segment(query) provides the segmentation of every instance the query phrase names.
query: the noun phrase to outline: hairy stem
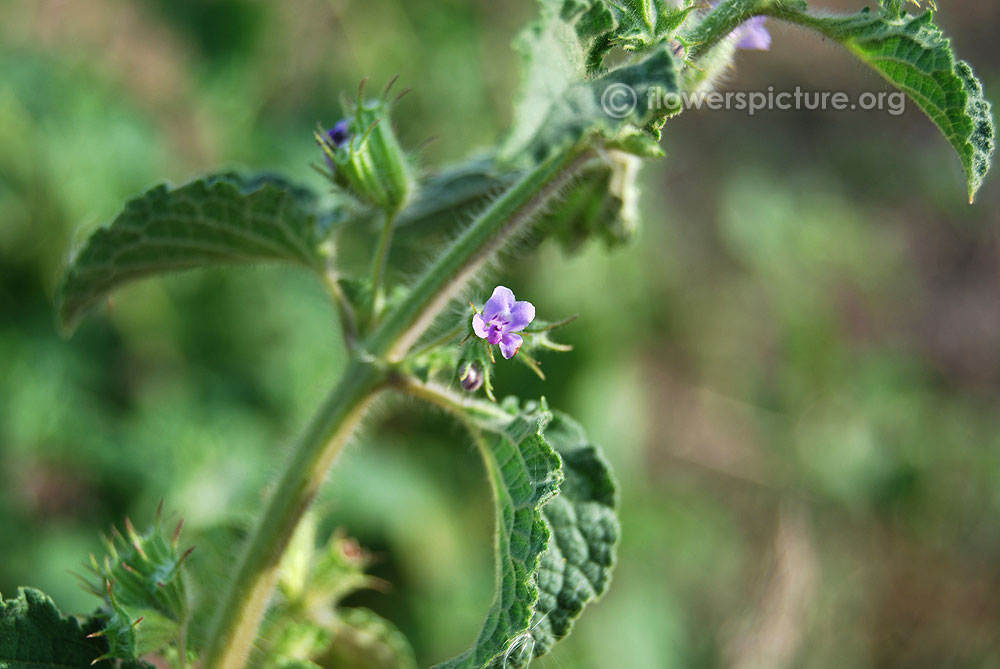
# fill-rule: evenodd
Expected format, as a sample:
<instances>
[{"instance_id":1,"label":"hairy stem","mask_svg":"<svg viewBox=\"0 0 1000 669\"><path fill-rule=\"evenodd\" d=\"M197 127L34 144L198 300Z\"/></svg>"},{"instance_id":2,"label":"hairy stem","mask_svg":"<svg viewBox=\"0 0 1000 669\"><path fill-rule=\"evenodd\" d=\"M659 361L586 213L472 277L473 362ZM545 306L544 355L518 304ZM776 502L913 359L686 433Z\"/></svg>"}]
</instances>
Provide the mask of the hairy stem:
<instances>
[{"instance_id":1,"label":"hairy stem","mask_svg":"<svg viewBox=\"0 0 1000 669\"><path fill-rule=\"evenodd\" d=\"M422 382L410 376L400 375L391 377L390 382L391 387L406 394L433 404L463 419L472 419L481 426L502 427L512 420L513 416L502 409L496 404L458 393L442 385L432 382Z\"/></svg>"},{"instance_id":2,"label":"hairy stem","mask_svg":"<svg viewBox=\"0 0 1000 669\"><path fill-rule=\"evenodd\" d=\"M330 394L293 455L271 496L248 542L241 561L218 609L218 614L209 636L203 666L215 669L242 669L255 641L258 628L268 606L278 574L278 568L291 537L303 515L313 500L332 462L384 382L384 372L372 364L354 361L346 369L341 381Z\"/></svg>"},{"instance_id":3,"label":"hairy stem","mask_svg":"<svg viewBox=\"0 0 1000 669\"><path fill-rule=\"evenodd\" d=\"M391 243L396 216L392 213L385 213L383 225L373 262L372 275L372 293L373 299L372 316L374 321L381 310L384 299L382 284L387 259Z\"/></svg>"},{"instance_id":4,"label":"hairy stem","mask_svg":"<svg viewBox=\"0 0 1000 669\"><path fill-rule=\"evenodd\" d=\"M448 344L460 338L467 331L467 324L463 323L426 344L421 346L419 349L410 353L408 357L415 358L440 347Z\"/></svg>"},{"instance_id":5,"label":"hairy stem","mask_svg":"<svg viewBox=\"0 0 1000 669\"><path fill-rule=\"evenodd\" d=\"M575 149L560 154L536 167L481 214L434 264L412 290L409 298L389 313L367 343L365 359L353 360L313 421L276 486L246 546L245 552L220 606L209 637L203 665L207 669L243 669L277 581L277 571L291 537L315 495L330 466L377 393L388 382L384 362L400 359L441 311L489 257L510 241L575 175L593 154L588 150ZM393 376L392 382L414 395L469 409L447 389L401 381ZM491 405L482 411L494 422L504 419L505 413ZM334 277L327 282L339 307L342 296Z\"/></svg>"},{"instance_id":6,"label":"hairy stem","mask_svg":"<svg viewBox=\"0 0 1000 669\"><path fill-rule=\"evenodd\" d=\"M806 7L804 0L725 0L720 3L699 23L685 36L685 41L692 45L688 57L693 60L706 53L721 40L729 35L744 22L755 16L762 15L769 15L781 18L786 18L785 14L800 14Z\"/></svg>"},{"instance_id":7,"label":"hairy stem","mask_svg":"<svg viewBox=\"0 0 1000 669\"><path fill-rule=\"evenodd\" d=\"M542 211L549 202L577 173L593 155L591 151L578 149L560 153L536 167L495 201L458 237L416 284L407 299L398 307L389 313L369 340L367 347L371 355L394 362L400 360L440 313L492 255L504 246L536 215Z\"/></svg>"},{"instance_id":8,"label":"hairy stem","mask_svg":"<svg viewBox=\"0 0 1000 669\"><path fill-rule=\"evenodd\" d=\"M346 296L340 284L338 275L334 267L331 259L322 275L323 284L335 305L340 323L341 332L346 346L349 350L354 348L358 339L358 330L355 310Z\"/></svg>"}]
</instances>

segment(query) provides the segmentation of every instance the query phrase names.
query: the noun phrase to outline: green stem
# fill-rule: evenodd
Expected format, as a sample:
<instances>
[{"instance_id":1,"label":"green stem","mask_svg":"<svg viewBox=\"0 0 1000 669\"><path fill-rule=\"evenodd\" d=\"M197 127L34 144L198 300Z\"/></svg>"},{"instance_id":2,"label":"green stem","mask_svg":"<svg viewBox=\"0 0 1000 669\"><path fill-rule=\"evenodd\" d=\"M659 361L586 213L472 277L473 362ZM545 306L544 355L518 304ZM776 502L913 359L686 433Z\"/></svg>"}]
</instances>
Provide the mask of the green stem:
<instances>
[{"instance_id":1,"label":"green stem","mask_svg":"<svg viewBox=\"0 0 1000 669\"><path fill-rule=\"evenodd\" d=\"M684 37L684 41L692 46L687 58L694 60L707 52L721 40L729 35L744 22L755 16L768 15L787 19L786 14L799 15L806 6L804 0L724 0L711 11Z\"/></svg>"},{"instance_id":2,"label":"green stem","mask_svg":"<svg viewBox=\"0 0 1000 669\"><path fill-rule=\"evenodd\" d=\"M382 284L386 263L390 248L396 216L394 213L385 213L383 227L380 235L373 262L372 275L372 288L373 304L372 323L376 320L384 302Z\"/></svg>"},{"instance_id":3,"label":"green stem","mask_svg":"<svg viewBox=\"0 0 1000 669\"><path fill-rule=\"evenodd\" d=\"M278 574L278 568L290 539L302 516L312 502L334 459L384 382L385 372L371 364L354 360L345 371L341 381L331 393L299 445L272 494L247 544L245 552L218 610L218 616L212 628L202 666L214 669L242 669L253 646L259 625L266 611Z\"/></svg>"},{"instance_id":4,"label":"green stem","mask_svg":"<svg viewBox=\"0 0 1000 669\"><path fill-rule=\"evenodd\" d=\"M339 281L337 274L331 263L322 275L324 286L336 306L342 334L346 345L349 350L354 348L358 340L358 331L356 314L354 309L344 293Z\"/></svg>"},{"instance_id":5,"label":"green stem","mask_svg":"<svg viewBox=\"0 0 1000 669\"><path fill-rule=\"evenodd\" d=\"M422 346L417 350L409 354L408 358L416 358L428 352L452 342L460 337L465 333L468 327L464 322L458 326Z\"/></svg>"},{"instance_id":6,"label":"green stem","mask_svg":"<svg viewBox=\"0 0 1000 669\"><path fill-rule=\"evenodd\" d=\"M431 403L463 419L474 419L478 425L492 429L500 428L515 418L495 404L457 393L446 387L433 382L421 382L406 374L391 377L390 383L393 388L411 396Z\"/></svg>"},{"instance_id":7,"label":"green stem","mask_svg":"<svg viewBox=\"0 0 1000 669\"><path fill-rule=\"evenodd\" d=\"M365 360L353 360L313 421L276 486L250 538L236 572L222 600L210 634L202 666L208 669L243 669L271 597L281 560L293 533L339 451L379 391L387 383L387 374L379 361L400 359L472 276L497 251L510 241L569 181L592 155L591 151L575 149L556 156L535 168L480 215L436 262L412 290L409 298L389 313L367 343ZM447 392L428 387L421 390L425 399L447 397ZM501 410L491 407L483 411L496 422L503 418ZM331 293L339 304L338 290Z\"/></svg>"},{"instance_id":8,"label":"green stem","mask_svg":"<svg viewBox=\"0 0 1000 669\"><path fill-rule=\"evenodd\" d=\"M433 321L490 257L508 243L576 174L593 155L590 150L576 149L560 153L539 165L502 195L461 234L417 283L406 300L388 314L369 340L367 347L371 354L395 362L401 359Z\"/></svg>"}]
</instances>

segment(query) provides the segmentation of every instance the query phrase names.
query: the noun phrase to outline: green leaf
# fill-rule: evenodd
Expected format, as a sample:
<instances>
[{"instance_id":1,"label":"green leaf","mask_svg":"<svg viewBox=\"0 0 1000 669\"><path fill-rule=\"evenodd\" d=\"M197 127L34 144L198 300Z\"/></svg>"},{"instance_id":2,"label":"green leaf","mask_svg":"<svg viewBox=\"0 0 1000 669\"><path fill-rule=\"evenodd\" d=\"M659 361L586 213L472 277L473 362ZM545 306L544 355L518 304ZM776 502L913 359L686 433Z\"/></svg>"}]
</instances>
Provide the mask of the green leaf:
<instances>
[{"instance_id":1,"label":"green leaf","mask_svg":"<svg viewBox=\"0 0 1000 669\"><path fill-rule=\"evenodd\" d=\"M502 433L485 435L477 440L494 494L497 529L496 533L497 581L494 599L475 645L464 654L440 665L441 669L477 669L501 665L505 654L529 628L539 596L537 577L541 556L548 546L550 533L541 511L542 505L556 494L562 478L559 457L541 435L552 415L544 410L520 413Z\"/></svg>"},{"instance_id":2,"label":"green leaf","mask_svg":"<svg viewBox=\"0 0 1000 669\"><path fill-rule=\"evenodd\" d=\"M552 538L548 549L543 555L538 577L540 593L531 630L535 656L548 651L555 642L566 636L585 606L607 590L615 560L620 528L616 513L617 503L616 485L609 465L595 445L590 444L582 427L566 415L556 412L544 432L545 438L562 458L564 478L559 494L545 505L543 513L551 531Z\"/></svg>"},{"instance_id":3,"label":"green leaf","mask_svg":"<svg viewBox=\"0 0 1000 669\"><path fill-rule=\"evenodd\" d=\"M536 163L592 132L611 139L619 134L640 131L649 123L675 110L651 109L649 103L651 88L659 89L658 99L678 90L678 66L669 45L654 36L641 42L644 48L649 47L649 55L640 62L606 72L594 52L596 43L606 51L624 34L655 29L648 26L646 14L632 7L633 3L577 2L573 0L562 3L547 0L542 2L540 19L519 35L516 46L522 57L522 85L514 113L514 122L501 147L498 157L501 162L516 164L527 157ZM615 91L619 92L615 98L606 97ZM610 100L616 104L610 108L606 103Z\"/></svg>"},{"instance_id":4,"label":"green leaf","mask_svg":"<svg viewBox=\"0 0 1000 669\"><path fill-rule=\"evenodd\" d=\"M438 225L442 222L453 227L457 223L465 223L472 212L480 210L494 197L515 183L522 173L516 171L498 171L493 154L475 156L467 160L452 165L427 177L421 184L413 203L401 212L396 222L397 231L410 227L420 228Z\"/></svg>"},{"instance_id":5,"label":"green leaf","mask_svg":"<svg viewBox=\"0 0 1000 669\"><path fill-rule=\"evenodd\" d=\"M587 51L588 72L595 74L604 71L603 58L613 47L618 46L627 51L640 51L652 48L673 38L673 34L696 7L695 3L685 0L676 4L667 0L565 0L559 15L565 21L575 22L574 26L582 47Z\"/></svg>"},{"instance_id":6,"label":"green leaf","mask_svg":"<svg viewBox=\"0 0 1000 669\"><path fill-rule=\"evenodd\" d=\"M86 669L107 649L105 642L98 638L87 638L88 630L82 629L79 622L75 619L62 616L51 599L40 591L29 588L22 588L15 599L0 600L0 669ZM96 667L111 666L105 663L97 663Z\"/></svg>"},{"instance_id":7,"label":"green leaf","mask_svg":"<svg viewBox=\"0 0 1000 669\"><path fill-rule=\"evenodd\" d=\"M638 207L639 192L636 181L642 163L633 155L615 149L603 153L584 169L577 181L568 188L561 200L541 220L540 227L553 233L567 252L577 252L588 239L597 236L610 249L630 241L639 224Z\"/></svg>"},{"instance_id":8,"label":"green leaf","mask_svg":"<svg viewBox=\"0 0 1000 669\"><path fill-rule=\"evenodd\" d=\"M495 599L475 647L465 654L440 666L450 669L520 668L551 649L554 643L566 636L585 606L607 590L620 531L616 515L616 487L608 464L589 441L580 425L563 414L549 412L543 402L540 407L529 403L502 432L478 441L494 488L498 526L498 578ZM516 412L516 401L503 403L507 410Z\"/></svg>"},{"instance_id":9,"label":"green leaf","mask_svg":"<svg viewBox=\"0 0 1000 669\"><path fill-rule=\"evenodd\" d=\"M313 209L310 194L271 177L246 180L227 174L197 180L173 189L161 185L132 200L109 226L96 231L72 261L59 288L59 315L65 327L72 328L86 310L113 290L133 280L190 268L227 264L273 261L288 262L320 270L323 264L319 248L323 235Z\"/></svg>"},{"instance_id":10,"label":"green leaf","mask_svg":"<svg viewBox=\"0 0 1000 669\"><path fill-rule=\"evenodd\" d=\"M949 41L933 22L933 13L929 10L917 16L909 16L901 11L899 2L890 2L877 13L866 10L852 16L814 16L791 10L780 16L813 28L842 44L914 100L938 127L957 152L965 170L971 202L990 168L995 142L995 129L990 104L985 98L982 87L967 63L956 60Z\"/></svg>"}]
</instances>

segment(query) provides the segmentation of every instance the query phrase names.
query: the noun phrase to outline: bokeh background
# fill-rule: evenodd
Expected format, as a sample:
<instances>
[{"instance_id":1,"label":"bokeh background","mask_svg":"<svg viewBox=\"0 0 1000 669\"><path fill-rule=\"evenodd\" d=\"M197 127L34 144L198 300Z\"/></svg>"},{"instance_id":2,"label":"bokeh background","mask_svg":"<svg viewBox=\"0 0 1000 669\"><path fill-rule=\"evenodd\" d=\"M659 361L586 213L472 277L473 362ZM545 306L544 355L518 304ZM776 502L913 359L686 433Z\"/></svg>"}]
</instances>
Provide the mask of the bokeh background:
<instances>
[{"instance_id":1,"label":"bokeh background","mask_svg":"<svg viewBox=\"0 0 1000 669\"><path fill-rule=\"evenodd\" d=\"M901 118L880 112L690 112L669 123L664 142L669 157L644 171L643 227L635 244L608 254L597 242L571 258L549 244L496 277L549 316L581 315L562 335L576 350L544 361L550 380L542 384L519 366L503 365L497 390L538 396L576 416L605 449L621 481L623 540L613 588L580 622L574 635L537 666L560 669L714 667L1000 667L1000 179L990 176L974 207L967 205L959 160L913 104ZM508 122L519 68L510 40L535 11L531 0L295 0L6 0L0 3L0 592L31 584L46 590L67 611L89 611L95 604L66 572L100 549L97 534L128 515L147 523L160 497L195 530L246 518L259 506L260 493L344 363L334 313L309 275L276 266L193 272L124 289L66 341L56 327L51 296L69 248L114 215L125 199L166 178L175 184L219 167L284 170L315 187L313 127L339 117L338 96L366 76L379 83L398 73L412 92L396 116L401 136L412 146L436 136L420 157L428 169L492 143ZM490 503L477 457L460 430L404 401L387 401L338 463L321 502L327 524L343 526L380 557L375 569L394 589L357 598L393 620L410 636L423 666L454 655L474 638L492 591ZM775 27L773 51L740 55L730 89L886 90L884 83L840 49L793 28ZM1000 102L1000 4L940 1L939 21ZM861 2L817 3L849 11Z\"/></svg>"}]
</instances>

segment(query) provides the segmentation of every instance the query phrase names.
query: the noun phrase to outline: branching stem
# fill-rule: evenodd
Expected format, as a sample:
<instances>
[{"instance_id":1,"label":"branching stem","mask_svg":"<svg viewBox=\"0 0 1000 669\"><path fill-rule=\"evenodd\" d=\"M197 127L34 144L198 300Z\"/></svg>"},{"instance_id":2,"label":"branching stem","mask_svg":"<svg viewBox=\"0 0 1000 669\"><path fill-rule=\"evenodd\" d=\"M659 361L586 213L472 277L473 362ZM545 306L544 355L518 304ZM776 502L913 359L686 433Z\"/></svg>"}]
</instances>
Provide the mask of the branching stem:
<instances>
[{"instance_id":1,"label":"branching stem","mask_svg":"<svg viewBox=\"0 0 1000 669\"><path fill-rule=\"evenodd\" d=\"M540 164L493 203L446 249L400 305L390 310L350 364L307 430L266 504L220 606L208 640L203 666L212 669L244 669L274 589L281 560L295 529L314 498L331 465L378 392L390 382L410 394L453 410L480 412L493 422L510 419L500 408L460 397L444 388L400 379L387 371L393 362L400 360L448 304L493 254L502 248L551 201L593 155L590 150L577 148L559 154ZM350 336L351 310L333 274L326 284L344 319L346 336ZM374 275L380 283L393 224L389 216L379 244Z\"/></svg>"}]
</instances>

